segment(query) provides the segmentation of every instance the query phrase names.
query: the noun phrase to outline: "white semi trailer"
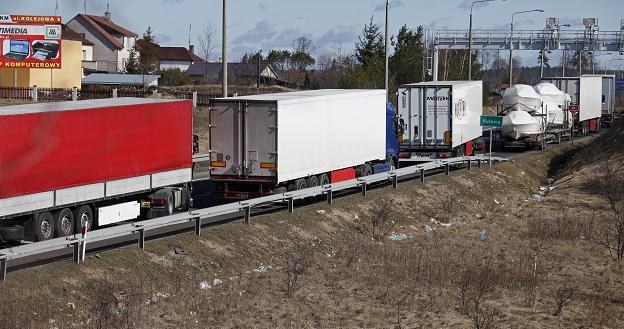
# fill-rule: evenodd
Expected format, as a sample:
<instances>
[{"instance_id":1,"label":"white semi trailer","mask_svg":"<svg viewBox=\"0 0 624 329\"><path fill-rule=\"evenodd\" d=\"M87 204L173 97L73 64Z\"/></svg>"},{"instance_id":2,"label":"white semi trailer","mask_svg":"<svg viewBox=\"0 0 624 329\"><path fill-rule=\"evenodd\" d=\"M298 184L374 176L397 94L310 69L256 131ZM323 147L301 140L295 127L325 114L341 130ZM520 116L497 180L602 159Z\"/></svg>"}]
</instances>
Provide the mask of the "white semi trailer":
<instances>
[{"instance_id":1,"label":"white semi trailer","mask_svg":"<svg viewBox=\"0 0 624 329\"><path fill-rule=\"evenodd\" d=\"M603 82L601 76L583 76L579 77L553 77L543 78L542 82L552 83L562 91L570 95L571 99L568 109L573 114L575 130L584 136L592 132L598 132L602 113L602 88Z\"/></svg>"},{"instance_id":2,"label":"white semi trailer","mask_svg":"<svg viewBox=\"0 0 624 329\"><path fill-rule=\"evenodd\" d=\"M210 108L210 160L211 179L215 182L218 196L228 199L241 199L329 184L390 169L397 164L396 134L394 130L394 111L391 106L387 106L385 90L316 90L308 91L213 99Z\"/></svg>"},{"instance_id":3,"label":"white semi trailer","mask_svg":"<svg viewBox=\"0 0 624 329\"><path fill-rule=\"evenodd\" d=\"M585 76L596 76L602 78L602 109L601 122L605 127L610 127L614 119L613 113L615 108L615 75L582 75Z\"/></svg>"}]
</instances>

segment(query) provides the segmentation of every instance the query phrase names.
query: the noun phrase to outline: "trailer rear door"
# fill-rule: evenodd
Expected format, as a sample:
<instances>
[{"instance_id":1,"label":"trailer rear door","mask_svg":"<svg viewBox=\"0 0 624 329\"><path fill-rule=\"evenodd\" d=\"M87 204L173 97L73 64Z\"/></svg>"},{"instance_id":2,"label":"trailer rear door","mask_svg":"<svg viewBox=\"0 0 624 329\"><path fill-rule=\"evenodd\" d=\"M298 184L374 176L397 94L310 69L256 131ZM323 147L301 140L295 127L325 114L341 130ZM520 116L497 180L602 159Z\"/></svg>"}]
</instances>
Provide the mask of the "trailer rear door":
<instances>
[{"instance_id":1,"label":"trailer rear door","mask_svg":"<svg viewBox=\"0 0 624 329\"><path fill-rule=\"evenodd\" d=\"M231 176L242 177L243 174L241 165L243 160L242 153L243 148L241 144L242 140L242 130L240 126L242 114L241 104L238 102L224 102L216 101L211 105L209 118L210 128L210 134L209 138L210 148L210 164L212 176Z\"/></svg>"},{"instance_id":2,"label":"trailer rear door","mask_svg":"<svg viewBox=\"0 0 624 329\"><path fill-rule=\"evenodd\" d=\"M245 179L250 177L272 179L276 176L277 154L277 107L275 102L254 102L215 100L211 108L210 121L211 178Z\"/></svg>"},{"instance_id":3,"label":"trailer rear door","mask_svg":"<svg viewBox=\"0 0 624 329\"><path fill-rule=\"evenodd\" d=\"M450 87L424 87L424 97L423 101L424 105L421 108L424 117L422 129L420 134L424 139L424 143L428 146L444 146L449 144L445 140L445 135L451 131L451 126L450 116L452 108L451 91Z\"/></svg>"},{"instance_id":4,"label":"trailer rear door","mask_svg":"<svg viewBox=\"0 0 624 329\"><path fill-rule=\"evenodd\" d=\"M243 166L246 176L261 177L272 177L276 176L277 162L277 107L275 102L268 102L266 103L247 103L245 107L245 112L243 117L245 128L245 139L244 143L245 151L245 162Z\"/></svg>"}]
</instances>

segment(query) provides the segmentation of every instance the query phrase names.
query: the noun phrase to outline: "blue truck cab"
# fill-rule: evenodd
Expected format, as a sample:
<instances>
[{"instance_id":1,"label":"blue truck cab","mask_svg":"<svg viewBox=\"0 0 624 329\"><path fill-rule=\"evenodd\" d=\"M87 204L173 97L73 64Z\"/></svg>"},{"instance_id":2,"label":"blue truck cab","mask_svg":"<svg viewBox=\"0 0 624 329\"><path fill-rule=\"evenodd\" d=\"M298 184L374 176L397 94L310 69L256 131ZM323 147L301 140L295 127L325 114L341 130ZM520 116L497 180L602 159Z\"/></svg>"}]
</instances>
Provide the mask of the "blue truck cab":
<instances>
[{"instance_id":1,"label":"blue truck cab","mask_svg":"<svg viewBox=\"0 0 624 329\"><path fill-rule=\"evenodd\" d=\"M392 170L398 168L399 164L399 144L398 135L399 137L398 127L396 119L397 118L395 110L392 104L388 102L386 105L386 162L373 164L373 171L375 174Z\"/></svg>"}]
</instances>

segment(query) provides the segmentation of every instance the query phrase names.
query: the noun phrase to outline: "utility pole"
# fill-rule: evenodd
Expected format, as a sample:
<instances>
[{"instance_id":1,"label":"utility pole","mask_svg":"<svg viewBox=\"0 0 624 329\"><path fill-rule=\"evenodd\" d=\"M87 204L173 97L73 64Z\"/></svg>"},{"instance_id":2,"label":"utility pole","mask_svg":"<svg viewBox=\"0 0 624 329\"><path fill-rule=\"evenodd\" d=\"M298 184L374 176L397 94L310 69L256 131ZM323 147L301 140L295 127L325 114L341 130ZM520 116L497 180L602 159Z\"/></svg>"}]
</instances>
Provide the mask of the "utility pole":
<instances>
[{"instance_id":1,"label":"utility pole","mask_svg":"<svg viewBox=\"0 0 624 329\"><path fill-rule=\"evenodd\" d=\"M228 97L228 87L227 56L227 0L223 0L222 29L222 95L224 98Z\"/></svg>"},{"instance_id":2,"label":"utility pole","mask_svg":"<svg viewBox=\"0 0 624 329\"><path fill-rule=\"evenodd\" d=\"M389 46L388 39L388 33L389 27L388 29L389 17L389 0L386 0L385 25L385 79L385 85L386 95L388 98L389 78L389 69L388 44Z\"/></svg>"}]
</instances>

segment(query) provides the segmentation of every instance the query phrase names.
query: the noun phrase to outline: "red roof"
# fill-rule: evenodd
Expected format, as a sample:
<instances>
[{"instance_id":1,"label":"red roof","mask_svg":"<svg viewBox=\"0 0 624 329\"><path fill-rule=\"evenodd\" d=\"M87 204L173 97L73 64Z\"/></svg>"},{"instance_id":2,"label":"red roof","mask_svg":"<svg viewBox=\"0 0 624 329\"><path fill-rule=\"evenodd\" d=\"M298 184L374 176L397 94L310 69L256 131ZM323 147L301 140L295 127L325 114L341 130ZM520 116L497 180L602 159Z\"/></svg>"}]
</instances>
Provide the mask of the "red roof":
<instances>
[{"instance_id":1,"label":"red roof","mask_svg":"<svg viewBox=\"0 0 624 329\"><path fill-rule=\"evenodd\" d=\"M78 16L82 18L115 46L119 49L123 49L124 47L122 42L112 35L119 35L127 37L137 37L137 34L121 27L110 21L104 17L92 15L79 14Z\"/></svg>"},{"instance_id":2,"label":"red roof","mask_svg":"<svg viewBox=\"0 0 624 329\"><path fill-rule=\"evenodd\" d=\"M158 55L157 55L160 60L175 60L192 61L193 59L190 53L186 48L182 47L163 47L161 46L158 51Z\"/></svg>"},{"instance_id":3,"label":"red roof","mask_svg":"<svg viewBox=\"0 0 624 329\"><path fill-rule=\"evenodd\" d=\"M67 25L63 24L62 27L62 39L64 40L68 40L79 41L84 45L88 45L93 46L93 43L87 39L81 34L74 31L67 26Z\"/></svg>"},{"instance_id":4,"label":"red roof","mask_svg":"<svg viewBox=\"0 0 624 329\"><path fill-rule=\"evenodd\" d=\"M160 60L193 61L191 62L199 61L203 61L200 57L190 52L187 48L183 47L172 47L160 46L156 43L150 42L151 45L156 48L156 57ZM136 41L135 46L139 49L145 46L146 42L143 38Z\"/></svg>"}]
</instances>

